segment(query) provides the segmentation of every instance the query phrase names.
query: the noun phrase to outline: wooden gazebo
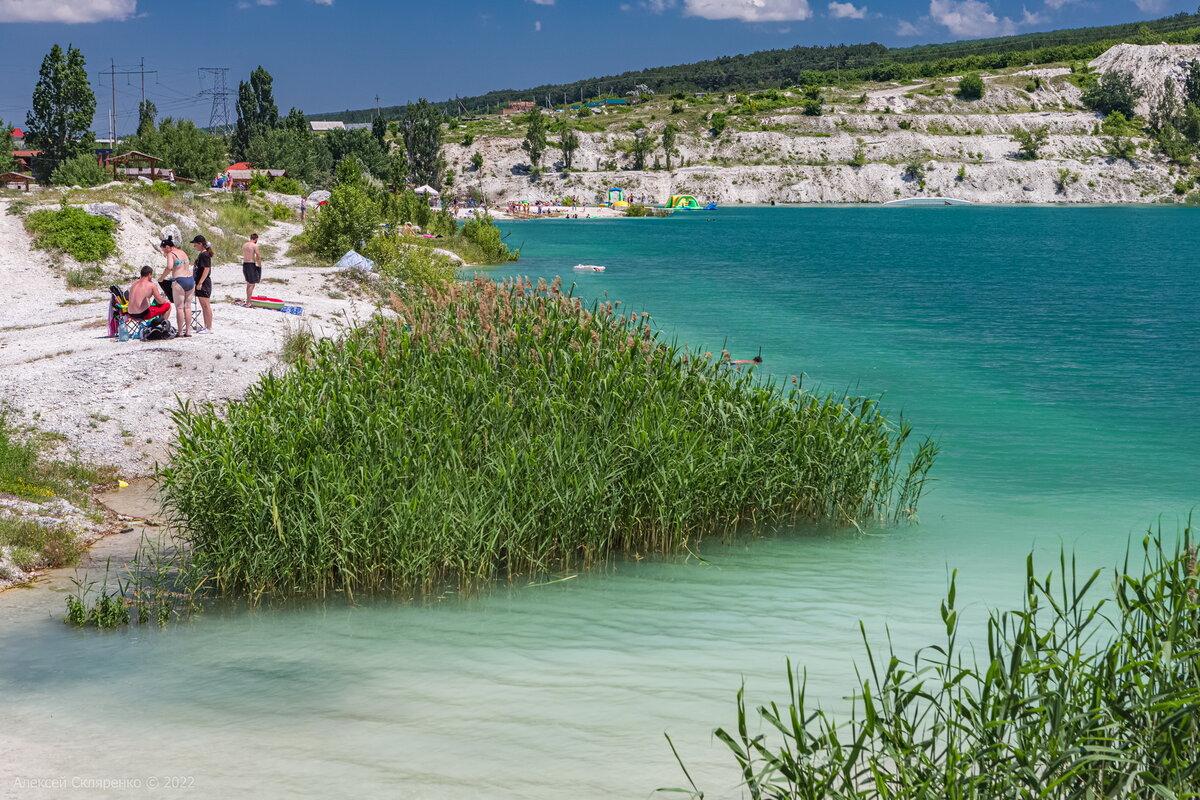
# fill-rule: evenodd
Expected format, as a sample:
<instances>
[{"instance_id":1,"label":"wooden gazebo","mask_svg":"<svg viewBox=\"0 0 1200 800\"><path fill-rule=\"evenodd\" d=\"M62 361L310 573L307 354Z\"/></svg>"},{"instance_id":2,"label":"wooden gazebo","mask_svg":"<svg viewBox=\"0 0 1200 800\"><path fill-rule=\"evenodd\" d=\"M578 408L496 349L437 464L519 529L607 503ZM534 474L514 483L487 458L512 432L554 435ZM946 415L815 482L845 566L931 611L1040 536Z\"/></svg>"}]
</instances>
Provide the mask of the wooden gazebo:
<instances>
[{"instance_id":1,"label":"wooden gazebo","mask_svg":"<svg viewBox=\"0 0 1200 800\"><path fill-rule=\"evenodd\" d=\"M158 180L174 180L173 171L159 169L162 159L137 151L130 151L120 155L109 158L108 165L112 167L114 179L122 178L129 179L135 179L139 177L148 177L151 181Z\"/></svg>"},{"instance_id":2,"label":"wooden gazebo","mask_svg":"<svg viewBox=\"0 0 1200 800\"><path fill-rule=\"evenodd\" d=\"M17 187L29 191L31 185L35 180L32 176L23 174L18 172L4 172L0 174L0 188L10 188Z\"/></svg>"}]
</instances>

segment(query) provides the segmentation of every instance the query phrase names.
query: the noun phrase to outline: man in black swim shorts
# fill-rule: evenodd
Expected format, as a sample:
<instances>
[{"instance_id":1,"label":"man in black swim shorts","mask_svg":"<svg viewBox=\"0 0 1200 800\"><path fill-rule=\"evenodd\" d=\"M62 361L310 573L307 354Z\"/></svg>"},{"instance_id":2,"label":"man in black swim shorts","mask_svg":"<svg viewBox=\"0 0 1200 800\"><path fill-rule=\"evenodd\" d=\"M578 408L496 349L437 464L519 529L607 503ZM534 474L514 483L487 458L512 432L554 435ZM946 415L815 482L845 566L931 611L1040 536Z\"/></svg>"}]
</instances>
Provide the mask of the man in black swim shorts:
<instances>
[{"instance_id":1,"label":"man in black swim shorts","mask_svg":"<svg viewBox=\"0 0 1200 800\"><path fill-rule=\"evenodd\" d=\"M258 244L258 233L253 233L248 241L242 247L243 263L243 272L246 283L246 304L249 305L256 286L261 280L262 275L261 256Z\"/></svg>"}]
</instances>

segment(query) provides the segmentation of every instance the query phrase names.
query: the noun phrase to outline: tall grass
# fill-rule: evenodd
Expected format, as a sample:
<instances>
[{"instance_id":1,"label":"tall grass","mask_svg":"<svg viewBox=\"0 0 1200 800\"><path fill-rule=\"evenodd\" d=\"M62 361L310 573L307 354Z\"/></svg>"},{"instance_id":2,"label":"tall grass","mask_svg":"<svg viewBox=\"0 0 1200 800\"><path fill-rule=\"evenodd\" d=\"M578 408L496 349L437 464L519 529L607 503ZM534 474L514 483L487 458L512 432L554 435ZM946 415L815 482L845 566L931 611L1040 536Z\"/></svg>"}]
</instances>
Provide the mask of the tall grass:
<instances>
[{"instance_id":1,"label":"tall grass","mask_svg":"<svg viewBox=\"0 0 1200 800\"><path fill-rule=\"evenodd\" d=\"M615 554L671 553L706 535L731 532L740 525L787 520L863 522L913 513L936 449L927 441L906 461L908 426L890 426L870 399L812 396L795 385L771 387L729 365L726 354L713 359L661 340L645 314L624 315L614 303L587 307L554 284L478 281L410 291L392 301L397 319L380 321L337 342L321 341L287 373L267 376L223 413L191 406L175 412L178 440L161 480L166 507L179 525L198 572L223 592L240 594L354 592L461 582L591 564Z\"/></svg>"},{"instance_id":2,"label":"tall grass","mask_svg":"<svg viewBox=\"0 0 1200 800\"><path fill-rule=\"evenodd\" d=\"M743 690L737 696L737 730L716 730L741 770L750 798L856 800L924 798L1194 798L1200 795L1200 609L1196 551L1189 528L1174 546L1165 545L1160 532L1143 538L1140 569L1129 560L1113 571L1110 596L1095 598L1102 571L1081 578L1073 561L1061 556L1057 573L1040 578L1029 555L1023 607L990 614L979 654L961 643L954 580L940 612L947 638L904 659L892 651L880 658L867 643L866 668L859 673L851 716L838 724L806 694L805 679L788 668L789 692L783 703L758 708L759 726L750 721Z\"/></svg>"}]
</instances>

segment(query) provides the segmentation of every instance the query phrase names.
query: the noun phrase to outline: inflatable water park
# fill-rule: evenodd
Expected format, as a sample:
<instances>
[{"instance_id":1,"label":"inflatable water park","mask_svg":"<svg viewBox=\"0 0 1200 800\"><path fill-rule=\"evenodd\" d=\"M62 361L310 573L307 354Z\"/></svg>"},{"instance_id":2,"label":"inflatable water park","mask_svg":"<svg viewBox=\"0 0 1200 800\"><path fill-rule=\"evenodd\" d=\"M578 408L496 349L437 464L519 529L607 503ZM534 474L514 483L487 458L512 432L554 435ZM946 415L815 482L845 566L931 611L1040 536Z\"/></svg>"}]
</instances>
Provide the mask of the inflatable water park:
<instances>
[{"instance_id":1,"label":"inflatable water park","mask_svg":"<svg viewBox=\"0 0 1200 800\"><path fill-rule=\"evenodd\" d=\"M686 194L671 195L666 203L662 204L658 208L677 210L717 210L717 202L710 202L702 205L695 196ZM604 205L614 208L627 208L631 204L626 200L623 188L619 187L612 187L608 189Z\"/></svg>"}]
</instances>

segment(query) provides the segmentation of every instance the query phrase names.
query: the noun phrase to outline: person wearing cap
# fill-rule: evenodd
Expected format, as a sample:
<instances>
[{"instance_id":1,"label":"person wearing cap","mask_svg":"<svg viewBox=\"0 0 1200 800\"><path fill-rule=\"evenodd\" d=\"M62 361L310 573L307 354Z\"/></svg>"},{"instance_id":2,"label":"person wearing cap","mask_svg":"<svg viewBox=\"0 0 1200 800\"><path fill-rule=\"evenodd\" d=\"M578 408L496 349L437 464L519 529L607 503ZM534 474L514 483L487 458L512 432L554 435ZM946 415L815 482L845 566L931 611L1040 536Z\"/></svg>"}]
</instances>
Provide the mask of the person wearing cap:
<instances>
[{"instance_id":1,"label":"person wearing cap","mask_svg":"<svg viewBox=\"0 0 1200 800\"><path fill-rule=\"evenodd\" d=\"M195 293L202 310L203 326L197 333L211 333L213 324L213 314L211 301L212 287L211 273L212 269L212 249L204 236L196 235L191 242L197 249L197 254L193 267L193 275L196 286Z\"/></svg>"}]
</instances>

